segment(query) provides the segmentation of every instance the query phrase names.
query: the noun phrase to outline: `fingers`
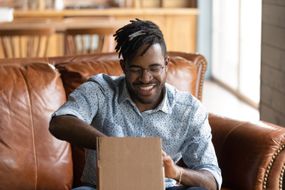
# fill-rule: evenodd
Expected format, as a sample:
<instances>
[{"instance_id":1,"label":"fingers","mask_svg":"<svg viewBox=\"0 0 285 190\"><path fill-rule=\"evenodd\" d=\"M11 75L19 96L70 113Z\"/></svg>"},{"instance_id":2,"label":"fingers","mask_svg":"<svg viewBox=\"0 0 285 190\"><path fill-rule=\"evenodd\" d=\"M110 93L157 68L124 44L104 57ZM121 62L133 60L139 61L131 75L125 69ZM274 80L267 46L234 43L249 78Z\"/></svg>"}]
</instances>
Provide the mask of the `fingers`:
<instances>
[{"instance_id":1,"label":"fingers","mask_svg":"<svg viewBox=\"0 0 285 190\"><path fill-rule=\"evenodd\" d=\"M167 161L168 160L172 158L168 155L167 154L166 152L162 150L162 157L163 161Z\"/></svg>"},{"instance_id":2,"label":"fingers","mask_svg":"<svg viewBox=\"0 0 285 190\"><path fill-rule=\"evenodd\" d=\"M168 155L167 155L165 151L162 150L162 155L163 165L165 166L169 166L173 164L172 162L173 162L172 158Z\"/></svg>"},{"instance_id":3,"label":"fingers","mask_svg":"<svg viewBox=\"0 0 285 190\"><path fill-rule=\"evenodd\" d=\"M165 156L167 156L166 152L162 149L161 148L163 158Z\"/></svg>"},{"instance_id":4,"label":"fingers","mask_svg":"<svg viewBox=\"0 0 285 190\"><path fill-rule=\"evenodd\" d=\"M170 156L169 155L168 156L166 152L162 150L162 156L163 162L166 160L168 160Z\"/></svg>"}]
</instances>

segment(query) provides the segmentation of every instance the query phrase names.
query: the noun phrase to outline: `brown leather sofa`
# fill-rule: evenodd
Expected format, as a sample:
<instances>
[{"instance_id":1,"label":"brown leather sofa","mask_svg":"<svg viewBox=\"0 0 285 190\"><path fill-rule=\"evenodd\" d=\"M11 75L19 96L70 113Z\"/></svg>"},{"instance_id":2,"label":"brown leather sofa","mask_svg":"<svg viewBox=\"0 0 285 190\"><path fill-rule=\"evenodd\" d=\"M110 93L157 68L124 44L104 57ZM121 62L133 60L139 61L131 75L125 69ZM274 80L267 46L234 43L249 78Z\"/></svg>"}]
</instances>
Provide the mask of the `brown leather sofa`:
<instances>
[{"instance_id":1,"label":"brown leather sofa","mask_svg":"<svg viewBox=\"0 0 285 190\"><path fill-rule=\"evenodd\" d=\"M84 150L77 147L56 139L48 132L48 124L52 113L66 100L66 96L76 87L92 75L98 73L107 73L113 75L118 75L122 74L116 53L90 55L27 59L0 59L0 184L0 189L19 190L45 189L50 190L58 190L69 189L80 184L79 180L84 162ZM285 152L285 128L261 121L255 123L244 121L239 121L211 114L208 115L213 135L213 140L223 177L223 189L253 190L270 189L280 189L284 186ZM200 99L202 98L202 89L206 65L206 61L203 56L196 54L190 54L175 52L170 52L171 61L167 81L182 90L187 90Z\"/></svg>"}]
</instances>

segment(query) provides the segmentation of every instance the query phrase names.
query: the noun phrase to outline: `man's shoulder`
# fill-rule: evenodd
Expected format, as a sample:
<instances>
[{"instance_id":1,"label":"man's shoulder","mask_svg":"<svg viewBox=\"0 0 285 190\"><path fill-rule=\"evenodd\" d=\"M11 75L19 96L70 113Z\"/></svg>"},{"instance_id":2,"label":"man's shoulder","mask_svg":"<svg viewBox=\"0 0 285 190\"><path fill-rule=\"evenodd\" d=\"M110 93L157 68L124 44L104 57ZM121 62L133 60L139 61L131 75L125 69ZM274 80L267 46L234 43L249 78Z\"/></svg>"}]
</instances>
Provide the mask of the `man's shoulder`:
<instances>
[{"instance_id":1,"label":"man's shoulder","mask_svg":"<svg viewBox=\"0 0 285 190\"><path fill-rule=\"evenodd\" d=\"M88 81L96 82L96 83L104 85L105 84L115 84L120 82L124 77L122 76L113 76L105 74L101 74L103 73L95 75L94 75L89 78Z\"/></svg>"},{"instance_id":2,"label":"man's shoulder","mask_svg":"<svg viewBox=\"0 0 285 190\"><path fill-rule=\"evenodd\" d=\"M93 76L92 76L86 81L79 86L76 90L77 91L81 91L81 93L87 95L85 96L89 96L91 94L95 94L99 95L108 96L115 94L119 91L120 86L122 86L124 78L123 76L111 76L104 74L98 74Z\"/></svg>"},{"instance_id":3,"label":"man's shoulder","mask_svg":"<svg viewBox=\"0 0 285 190\"><path fill-rule=\"evenodd\" d=\"M89 78L87 81L88 82L97 84L99 87L105 90L109 90L107 89L113 90L120 85L124 78L123 76L112 76L104 74L98 74Z\"/></svg>"}]
</instances>

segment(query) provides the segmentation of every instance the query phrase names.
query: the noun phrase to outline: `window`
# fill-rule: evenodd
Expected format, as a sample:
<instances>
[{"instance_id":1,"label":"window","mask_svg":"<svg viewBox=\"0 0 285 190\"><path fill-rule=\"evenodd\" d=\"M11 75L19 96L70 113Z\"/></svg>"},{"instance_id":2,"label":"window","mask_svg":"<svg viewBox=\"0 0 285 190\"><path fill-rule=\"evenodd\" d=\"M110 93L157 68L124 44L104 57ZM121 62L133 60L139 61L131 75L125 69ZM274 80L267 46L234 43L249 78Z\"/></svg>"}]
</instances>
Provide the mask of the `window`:
<instances>
[{"instance_id":1,"label":"window","mask_svg":"<svg viewBox=\"0 0 285 190\"><path fill-rule=\"evenodd\" d=\"M249 1L245 0L231 0L233 1L222 0L213 2L213 40L212 53L213 57L212 66L212 74L213 78L223 84L230 89L236 94L252 105L258 108L260 89L260 69L261 61L260 63L261 35L261 0L253 0Z\"/></svg>"}]
</instances>

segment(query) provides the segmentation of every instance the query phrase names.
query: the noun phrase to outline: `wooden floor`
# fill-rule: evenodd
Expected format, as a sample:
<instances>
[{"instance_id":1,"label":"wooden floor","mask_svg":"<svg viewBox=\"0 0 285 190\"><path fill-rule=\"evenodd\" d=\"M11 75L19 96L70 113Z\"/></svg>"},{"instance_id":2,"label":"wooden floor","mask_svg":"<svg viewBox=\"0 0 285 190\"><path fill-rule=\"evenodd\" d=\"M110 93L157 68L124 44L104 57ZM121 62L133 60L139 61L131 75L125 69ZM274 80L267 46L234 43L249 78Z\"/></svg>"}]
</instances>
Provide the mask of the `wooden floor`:
<instances>
[{"instance_id":1,"label":"wooden floor","mask_svg":"<svg viewBox=\"0 0 285 190\"><path fill-rule=\"evenodd\" d=\"M212 81L206 80L204 84L203 95L202 103L204 104L208 112L215 113L221 115L226 116L237 119L244 120L256 121L259 120L259 114L258 110L241 101L231 93L225 90L221 87Z\"/></svg>"}]
</instances>

